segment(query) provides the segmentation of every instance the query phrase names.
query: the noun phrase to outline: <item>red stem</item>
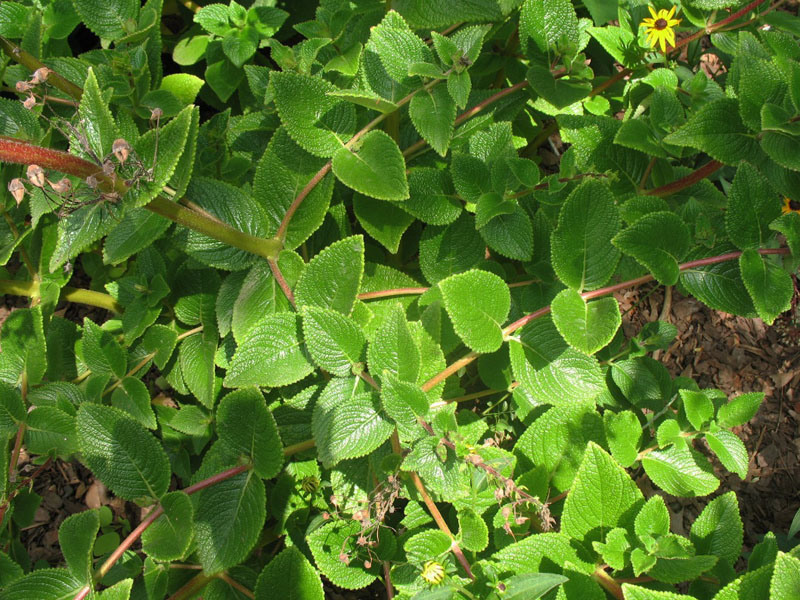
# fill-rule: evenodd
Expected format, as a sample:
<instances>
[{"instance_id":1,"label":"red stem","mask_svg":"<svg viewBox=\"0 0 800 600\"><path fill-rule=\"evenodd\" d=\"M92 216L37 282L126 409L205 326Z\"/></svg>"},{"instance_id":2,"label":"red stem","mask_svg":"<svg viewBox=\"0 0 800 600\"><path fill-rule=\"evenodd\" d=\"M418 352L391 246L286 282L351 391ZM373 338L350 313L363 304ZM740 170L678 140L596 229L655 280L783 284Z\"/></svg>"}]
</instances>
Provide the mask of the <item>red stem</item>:
<instances>
[{"instance_id":1,"label":"red stem","mask_svg":"<svg viewBox=\"0 0 800 600\"><path fill-rule=\"evenodd\" d=\"M269 266L275 278L287 299L288 299L293 308L296 308L296 303L291 288L282 273L276 261L274 260L268 260Z\"/></svg>"},{"instance_id":2,"label":"red stem","mask_svg":"<svg viewBox=\"0 0 800 600\"><path fill-rule=\"evenodd\" d=\"M660 187L649 190L645 190L641 192L644 195L650 195L660 197L667 196L697 183L708 176L714 173L724 165L720 161L713 160L691 173L682 178Z\"/></svg>"},{"instance_id":3,"label":"red stem","mask_svg":"<svg viewBox=\"0 0 800 600\"><path fill-rule=\"evenodd\" d=\"M18 164L36 164L43 168L83 177L91 175L97 175L101 168L93 163L68 153L61 151L29 144L19 140L5 136L0 136L0 162L6 162Z\"/></svg>"}]
</instances>

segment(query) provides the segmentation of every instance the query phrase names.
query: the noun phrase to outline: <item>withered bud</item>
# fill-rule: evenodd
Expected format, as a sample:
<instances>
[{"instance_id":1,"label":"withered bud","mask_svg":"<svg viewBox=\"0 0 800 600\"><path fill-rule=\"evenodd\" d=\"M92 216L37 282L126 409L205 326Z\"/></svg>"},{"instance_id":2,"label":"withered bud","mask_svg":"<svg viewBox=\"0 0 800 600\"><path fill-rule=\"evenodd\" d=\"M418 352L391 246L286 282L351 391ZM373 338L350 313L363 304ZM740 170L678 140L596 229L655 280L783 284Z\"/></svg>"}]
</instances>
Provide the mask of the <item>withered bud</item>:
<instances>
[{"instance_id":1,"label":"withered bud","mask_svg":"<svg viewBox=\"0 0 800 600\"><path fill-rule=\"evenodd\" d=\"M371 568L372 564L370 560L365 560L363 564L364 566L364 568L369 569Z\"/></svg>"},{"instance_id":2,"label":"withered bud","mask_svg":"<svg viewBox=\"0 0 800 600\"><path fill-rule=\"evenodd\" d=\"M31 78L30 82L35 85L45 82L49 76L53 71L46 67L41 67L34 72Z\"/></svg>"},{"instance_id":3,"label":"withered bud","mask_svg":"<svg viewBox=\"0 0 800 600\"><path fill-rule=\"evenodd\" d=\"M119 138L114 141L112 145L112 152L115 156L120 164L124 164L128 158L131 150L131 147L125 139Z\"/></svg>"},{"instance_id":4,"label":"withered bud","mask_svg":"<svg viewBox=\"0 0 800 600\"><path fill-rule=\"evenodd\" d=\"M23 183L20 178L13 178L8 184L8 189L16 201L17 205L21 204L24 197L25 192L25 188Z\"/></svg>"},{"instance_id":5,"label":"withered bud","mask_svg":"<svg viewBox=\"0 0 800 600\"><path fill-rule=\"evenodd\" d=\"M44 188L46 180L45 175L43 169L39 166L35 164L32 164L27 167L27 177L31 184L35 186L40 188Z\"/></svg>"},{"instance_id":6,"label":"withered bud","mask_svg":"<svg viewBox=\"0 0 800 600\"><path fill-rule=\"evenodd\" d=\"M347 553L343 552L339 554L339 560L344 563L348 565L349 565L350 559Z\"/></svg>"},{"instance_id":7,"label":"withered bud","mask_svg":"<svg viewBox=\"0 0 800 600\"><path fill-rule=\"evenodd\" d=\"M158 121L163 115L164 114L162 109L158 107L155 108L151 110L151 115L150 120L153 121Z\"/></svg>"},{"instance_id":8,"label":"withered bud","mask_svg":"<svg viewBox=\"0 0 800 600\"><path fill-rule=\"evenodd\" d=\"M322 514L323 521L324 520L329 520L330 518L330 514L326 511L325 510Z\"/></svg>"},{"instance_id":9,"label":"withered bud","mask_svg":"<svg viewBox=\"0 0 800 600\"><path fill-rule=\"evenodd\" d=\"M98 183L97 178L93 175L89 175L86 179L85 181L88 186L92 189L96 189L98 185Z\"/></svg>"},{"instance_id":10,"label":"withered bud","mask_svg":"<svg viewBox=\"0 0 800 600\"><path fill-rule=\"evenodd\" d=\"M35 97L31 94L22 102L25 109L30 110L36 105L36 101Z\"/></svg>"},{"instance_id":11,"label":"withered bud","mask_svg":"<svg viewBox=\"0 0 800 600\"><path fill-rule=\"evenodd\" d=\"M102 166L102 170L103 174L109 177L114 174L115 170L114 164L109 160L105 160Z\"/></svg>"},{"instance_id":12,"label":"withered bud","mask_svg":"<svg viewBox=\"0 0 800 600\"><path fill-rule=\"evenodd\" d=\"M528 519L525 517L521 517L521 516L515 518L515 523L518 525L523 525Z\"/></svg>"},{"instance_id":13,"label":"withered bud","mask_svg":"<svg viewBox=\"0 0 800 600\"><path fill-rule=\"evenodd\" d=\"M68 178L65 177L60 180L56 182L48 181L51 187L57 194L61 195L65 195L69 193L72 187L71 182Z\"/></svg>"},{"instance_id":14,"label":"withered bud","mask_svg":"<svg viewBox=\"0 0 800 600\"><path fill-rule=\"evenodd\" d=\"M16 81L15 88L18 92L23 93L27 92L34 88L34 85L33 85L27 81Z\"/></svg>"},{"instance_id":15,"label":"withered bud","mask_svg":"<svg viewBox=\"0 0 800 600\"><path fill-rule=\"evenodd\" d=\"M498 502L502 501L505 496L505 491L501 488L496 488L494 491L494 495L496 499Z\"/></svg>"}]
</instances>

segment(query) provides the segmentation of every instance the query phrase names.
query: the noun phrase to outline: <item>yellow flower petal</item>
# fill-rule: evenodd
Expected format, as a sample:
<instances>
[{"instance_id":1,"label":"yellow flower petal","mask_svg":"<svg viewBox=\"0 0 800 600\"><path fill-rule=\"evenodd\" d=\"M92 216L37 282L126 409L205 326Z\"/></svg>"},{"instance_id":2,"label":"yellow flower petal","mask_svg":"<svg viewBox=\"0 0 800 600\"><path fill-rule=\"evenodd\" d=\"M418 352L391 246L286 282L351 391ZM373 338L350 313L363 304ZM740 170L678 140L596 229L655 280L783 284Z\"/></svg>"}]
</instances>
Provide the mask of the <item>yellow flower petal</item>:
<instances>
[{"instance_id":1,"label":"yellow flower petal","mask_svg":"<svg viewBox=\"0 0 800 600\"><path fill-rule=\"evenodd\" d=\"M653 27L655 26L655 20L650 18L644 18L640 26Z\"/></svg>"},{"instance_id":2,"label":"yellow flower petal","mask_svg":"<svg viewBox=\"0 0 800 600\"><path fill-rule=\"evenodd\" d=\"M668 21L672 18L675 13L676 7L673 5L668 14L667 17L665 17Z\"/></svg>"},{"instance_id":3,"label":"yellow flower petal","mask_svg":"<svg viewBox=\"0 0 800 600\"><path fill-rule=\"evenodd\" d=\"M674 30L670 29L664 29L664 34L667 39L672 47L676 46L675 45L675 35Z\"/></svg>"},{"instance_id":4,"label":"yellow flower petal","mask_svg":"<svg viewBox=\"0 0 800 600\"><path fill-rule=\"evenodd\" d=\"M666 47L665 38L662 33L662 35L659 35L660 46L661 48L662 53L666 53Z\"/></svg>"},{"instance_id":5,"label":"yellow flower petal","mask_svg":"<svg viewBox=\"0 0 800 600\"><path fill-rule=\"evenodd\" d=\"M655 10L652 6L648 5L649 12L650 12L654 20L658 19L658 15Z\"/></svg>"}]
</instances>

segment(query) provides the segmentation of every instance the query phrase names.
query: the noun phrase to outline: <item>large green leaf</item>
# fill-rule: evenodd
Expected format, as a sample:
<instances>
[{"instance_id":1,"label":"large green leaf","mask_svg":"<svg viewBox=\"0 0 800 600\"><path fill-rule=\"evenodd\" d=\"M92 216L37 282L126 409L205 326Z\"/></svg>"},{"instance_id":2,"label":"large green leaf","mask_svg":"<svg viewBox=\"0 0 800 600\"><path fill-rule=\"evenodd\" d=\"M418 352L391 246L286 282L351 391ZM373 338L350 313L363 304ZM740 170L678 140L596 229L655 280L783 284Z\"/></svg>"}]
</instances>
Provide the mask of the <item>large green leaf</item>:
<instances>
[{"instance_id":1,"label":"large green leaf","mask_svg":"<svg viewBox=\"0 0 800 600\"><path fill-rule=\"evenodd\" d=\"M77 446L74 415L54 406L40 406L35 408L27 415L25 437L26 449L33 454L45 455L52 454L66 458L77 450Z\"/></svg>"},{"instance_id":2,"label":"large green leaf","mask_svg":"<svg viewBox=\"0 0 800 600\"><path fill-rule=\"evenodd\" d=\"M383 245L390 253L394 254L398 252L402 236L414 221L414 217L394 203L379 200L356 193L353 198L353 210L358 221L368 234Z\"/></svg>"},{"instance_id":3,"label":"large green leaf","mask_svg":"<svg viewBox=\"0 0 800 600\"><path fill-rule=\"evenodd\" d=\"M217 408L216 417L217 431L220 441L234 452L247 456L252 462L255 473L265 479L270 479L278 473L283 463L282 445L275 420L268 408L261 392L256 389L242 389L230 393L224 397Z\"/></svg>"},{"instance_id":4,"label":"large green leaf","mask_svg":"<svg viewBox=\"0 0 800 600\"><path fill-rule=\"evenodd\" d=\"M373 376L379 378L383 377L384 372L389 372L402 381L416 382L420 369L421 359L419 350L412 336L401 304L393 303L387 313L381 326L370 339L367 354L367 358L369 369Z\"/></svg>"},{"instance_id":5,"label":"large green leaf","mask_svg":"<svg viewBox=\"0 0 800 600\"><path fill-rule=\"evenodd\" d=\"M259 537L266 518L266 498L264 485L261 479L249 471L230 478L204 489L196 495L195 524L194 532L198 557L205 573L214 574L239 564L245 559Z\"/></svg>"},{"instance_id":6,"label":"large green leaf","mask_svg":"<svg viewBox=\"0 0 800 600\"><path fill-rule=\"evenodd\" d=\"M601 448L590 441L565 503L562 519L562 531L571 537L586 542L591 540L603 541L607 532L617 526L632 531L635 516L644 504L644 497L629 475Z\"/></svg>"},{"instance_id":7,"label":"large green leaf","mask_svg":"<svg viewBox=\"0 0 800 600\"><path fill-rule=\"evenodd\" d=\"M72 0L77 12L87 27L100 38L107 40L114 40L122 38L129 33L124 27L128 22L135 22L139 13L140 3L136 0L112 0L108 2L101 0Z\"/></svg>"},{"instance_id":8,"label":"large green leaf","mask_svg":"<svg viewBox=\"0 0 800 600\"><path fill-rule=\"evenodd\" d=\"M266 386L274 387L286 385L300 380L313 371L313 366L304 353L300 336L298 316L292 313L278 313L266 317L244 335L233 356L223 384L229 387Z\"/></svg>"},{"instance_id":9,"label":"large green leaf","mask_svg":"<svg viewBox=\"0 0 800 600\"><path fill-rule=\"evenodd\" d=\"M708 495L718 488L719 482L713 473L708 460L697 452L686 447L674 445L665 450L653 450L643 457L642 464L648 476L663 490L673 495L685 497Z\"/></svg>"},{"instance_id":10,"label":"large green leaf","mask_svg":"<svg viewBox=\"0 0 800 600\"><path fill-rule=\"evenodd\" d=\"M455 331L468 347L476 352L490 353L499 349L503 341L502 326L508 316L511 298L507 284L498 276L483 270L471 270L467 272L453 275L439 283L446 310L453 324Z\"/></svg>"},{"instance_id":11,"label":"large green leaf","mask_svg":"<svg viewBox=\"0 0 800 600\"><path fill-rule=\"evenodd\" d=\"M355 111L353 105L327 94L338 89L320 77L314 77L283 71L273 71L270 77L269 86L279 115L289 134L295 142L312 154L322 157L330 157L342 147L356 131Z\"/></svg>"},{"instance_id":12,"label":"large green leaf","mask_svg":"<svg viewBox=\"0 0 800 600\"><path fill-rule=\"evenodd\" d=\"M616 268L620 253L610 242L620 227L618 212L613 195L606 184L596 180L587 180L571 193L563 205L559 214L558 225L551 235L551 247L553 268L560 279L570 287L579 291L595 289L605 284L611 276Z\"/></svg>"},{"instance_id":13,"label":"large green leaf","mask_svg":"<svg viewBox=\"0 0 800 600\"><path fill-rule=\"evenodd\" d=\"M741 553L743 541L743 526L735 492L731 491L712 500L703 510L691 526L691 539L699 554L717 555L722 560L733 566Z\"/></svg>"},{"instance_id":14,"label":"large green leaf","mask_svg":"<svg viewBox=\"0 0 800 600\"><path fill-rule=\"evenodd\" d=\"M310 261L299 278L295 290L295 298L299 309L305 306L314 306L336 310L349 316L358 293L364 268L364 244L362 236L352 236L335 242L329 245Z\"/></svg>"},{"instance_id":15,"label":"large green leaf","mask_svg":"<svg viewBox=\"0 0 800 600\"><path fill-rule=\"evenodd\" d=\"M729 192L725 223L729 238L739 249L752 248L762 248L773 235L769 228L770 223L781 214L780 201L764 176L748 163L743 163L737 171Z\"/></svg>"},{"instance_id":16,"label":"large green leaf","mask_svg":"<svg viewBox=\"0 0 800 600\"><path fill-rule=\"evenodd\" d=\"M130 500L158 500L169 487L171 470L167 456L160 444L150 432L124 412L115 408L84 402L79 408L77 418L77 435L83 461L105 485L118 496Z\"/></svg>"},{"instance_id":17,"label":"large green leaf","mask_svg":"<svg viewBox=\"0 0 800 600\"><path fill-rule=\"evenodd\" d=\"M579 42L579 29L577 16L570 0L526 0L520 16L519 36L525 51L527 39L532 40L541 52L546 53L560 43L571 43L576 46Z\"/></svg>"},{"instance_id":18,"label":"large green leaf","mask_svg":"<svg viewBox=\"0 0 800 600\"><path fill-rule=\"evenodd\" d=\"M768 324L772 324L776 317L790 308L792 298L794 294L794 284L790 275L776 264L767 258L762 256L753 248L745 249L739 259L739 264L743 282L752 299L759 316Z\"/></svg>"},{"instance_id":19,"label":"large green leaf","mask_svg":"<svg viewBox=\"0 0 800 600\"><path fill-rule=\"evenodd\" d=\"M259 576L255 589L255 600L271 600L277 596L287 600L324 600L324 595L322 583L318 573L296 546L291 546L283 550L268 563Z\"/></svg>"},{"instance_id":20,"label":"large green leaf","mask_svg":"<svg viewBox=\"0 0 800 600\"><path fill-rule=\"evenodd\" d=\"M334 153L332 160L332 169L337 178L349 187L365 195L386 201L401 201L409 198L409 190L405 170L405 160L396 142L388 135L381 131L373 130L363 136L353 148L342 147Z\"/></svg>"},{"instance_id":21,"label":"large green leaf","mask_svg":"<svg viewBox=\"0 0 800 600\"><path fill-rule=\"evenodd\" d=\"M651 271L656 279L664 285L673 285L677 282L679 274L678 264L688 251L691 243L691 236L688 228L678 216L671 212L663 212L659 211L646 214L614 237L612 243L626 254L631 256Z\"/></svg>"},{"instance_id":22,"label":"large green leaf","mask_svg":"<svg viewBox=\"0 0 800 600\"><path fill-rule=\"evenodd\" d=\"M74 597L85 584L85 580L77 579L66 569L50 569L46 568L36 570L13 582L0 592L0 600L68 600Z\"/></svg>"},{"instance_id":23,"label":"large green leaf","mask_svg":"<svg viewBox=\"0 0 800 600\"><path fill-rule=\"evenodd\" d=\"M753 317L757 316L753 302L742 280L739 267L735 261L726 261L712 265L696 267L685 270L681 273L680 281L690 294L713 309L747 317ZM714 254L722 253L732 248L728 246L715 248ZM704 258L703 254L693 252L687 258L695 259Z\"/></svg>"},{"instance_id":24,"label":"large green leaf","mask_svg":"<svg viewBox=\"0 0 800 600\"><path fill-rule=\"evenodd\" d=\"M592 355L607 345L614 337L621 324L621 316L616 298L604 298L593 301L586 302L577 291L570 289L564 289L552 300L552 320L559 332L572 347L588 355Z\"/></svg>"},{"instance_id":25,"label":"large green leaf","mask_svg":"<svg viewBox=\"0 0 800 600\"><path fill-rule=\"evenodd\" d=\"M800 559L780 551L776 560L770 587L770 600L788 600L800 596Z\"/></svg>"},{"instance_id":26,"label":"large green leaf","mask_svg":"<svg viewBox=\"0 0 800 600\"><path fill-rule=\"evenodd\" d=\"M23 377L27 380L28 385L36 384L40 382L46 371L46 342L43 327L43 320L41 307L27 308L14 310L4 321L0 330L0 380L17 387L22 383Z\"/></svg>"}]
</instances>

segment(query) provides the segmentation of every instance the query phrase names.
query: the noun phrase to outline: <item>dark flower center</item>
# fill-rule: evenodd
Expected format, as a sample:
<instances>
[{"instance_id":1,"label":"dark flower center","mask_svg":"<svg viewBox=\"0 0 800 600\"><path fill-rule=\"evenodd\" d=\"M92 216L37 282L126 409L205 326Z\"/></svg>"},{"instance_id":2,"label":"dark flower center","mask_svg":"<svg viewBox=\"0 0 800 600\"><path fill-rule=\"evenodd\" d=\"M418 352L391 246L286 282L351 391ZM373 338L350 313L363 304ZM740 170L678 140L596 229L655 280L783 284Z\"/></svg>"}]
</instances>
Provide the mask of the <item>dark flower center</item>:
<instances>
[{"instance_id":1,"label":"dark flower center","mask_svg":"<svg viewBox=\"0 0 800 600\"><path fill-rule=\"evenodd\" d=\"M654 27L658 30L662 30L666 28L668 24L667 20L666 20L662 18L655 21Z\"/></svg>"}]
</instances>

